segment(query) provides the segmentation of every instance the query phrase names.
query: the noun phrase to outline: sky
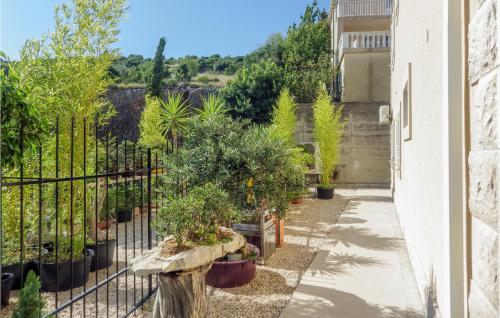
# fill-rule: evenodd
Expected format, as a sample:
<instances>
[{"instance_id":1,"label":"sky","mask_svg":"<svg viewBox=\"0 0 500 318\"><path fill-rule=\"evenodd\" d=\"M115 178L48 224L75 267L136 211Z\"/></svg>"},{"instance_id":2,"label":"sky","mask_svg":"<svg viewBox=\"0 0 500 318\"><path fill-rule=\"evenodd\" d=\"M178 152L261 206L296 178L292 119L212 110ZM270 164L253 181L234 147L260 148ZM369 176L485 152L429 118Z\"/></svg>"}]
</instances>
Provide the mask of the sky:
<instances>
[{"instance_id":1,"label":"sky","mask_svg":"<svg viewBox=\"0 0 500 318\"><path fill-rule=\"evenodd\" d=\"M207 56L218 53L223 56L245 55L264 43L269 35L278 32L285 34L290 24L298 21L306 5L313 0L128 0L129 7L124 21L121 25L121 33L115 47L120 48L122 55L141 54L145 57L153 57L160 37L165 36L167 40L165 51L166 57L179 57L187 55ZM70 0L0 0L0 50L4 51L11 59L17 59L22 46L27 39L40 37L44 33L53 29L53 6ZM319 7L328 10L330 0L318 0Z\"/></svg>"}]
</instances>

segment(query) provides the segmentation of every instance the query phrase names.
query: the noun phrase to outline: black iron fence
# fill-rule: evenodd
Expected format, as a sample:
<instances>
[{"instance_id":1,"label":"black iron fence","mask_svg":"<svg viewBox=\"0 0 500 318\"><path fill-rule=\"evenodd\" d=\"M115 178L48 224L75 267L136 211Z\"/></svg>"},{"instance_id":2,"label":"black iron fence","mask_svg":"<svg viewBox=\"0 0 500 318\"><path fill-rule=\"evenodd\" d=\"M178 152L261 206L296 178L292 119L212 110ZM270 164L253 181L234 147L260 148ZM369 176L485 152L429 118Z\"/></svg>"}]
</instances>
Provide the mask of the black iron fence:
<instances>
[{"instance_id":1,"label":"black iron fence","mask_svg":"<svg viewBox=\"0 0 500 318\"><path fill-rule=\"evenodd\" d=\"M37 150L23 150L23 133L20 129L21 162L18 167L2 171L0 182L1 191L0 232L0 273L10 273L14 275L2 276L2 298L6 298L10 286L10 303L0 311L0 316L9 317L19 295L19 291L29 271L36 272L41 282L40 298L45 302L44 316L75 317L126 317L136 312L150 297L156 289L156 280L153 276L141 277L128 273L128 261L157 244L158 240L153 227L155 213L166 197L159 191L160 177L165 171L159 158L160 154L127 141L119 144L108 136L104 140L93 137L98 126L89 127L86 121L77 124L74 118L64 124L57 120L51 134Z\"/></svg>"}]
</instances>

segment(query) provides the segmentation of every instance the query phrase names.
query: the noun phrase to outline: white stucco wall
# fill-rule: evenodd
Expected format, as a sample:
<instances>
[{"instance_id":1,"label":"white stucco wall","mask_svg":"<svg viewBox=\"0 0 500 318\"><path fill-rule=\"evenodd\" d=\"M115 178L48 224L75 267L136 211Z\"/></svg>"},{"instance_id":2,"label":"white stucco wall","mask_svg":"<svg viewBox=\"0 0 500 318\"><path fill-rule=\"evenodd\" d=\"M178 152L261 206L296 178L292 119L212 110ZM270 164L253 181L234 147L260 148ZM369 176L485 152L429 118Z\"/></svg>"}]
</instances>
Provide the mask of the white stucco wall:
<instances>
[{"instance_id":1,"label":"white stucco wall","mask_svg":"<svg viewBox=\"0 0 500 318\"><path fill-rule=\"evenodd\" d=\"M405 80L408 76L408 64L411 63L411 119L412 131L410 140L405 141L403 132L401 138L401 171L393 171L394 199L423 301L428 302L428 290L435 290L438 307L448 306L446 302L440 302L448 297L446 289L448 271L445 260L446 232L445 218L443 212L443 110L442 83L443 79L442 64L443 57L442 26L442 2L433 0L395 0L395 14L393 18L393 43L394 57L391 74L391 102L394 117L398 116Z\"/></svg>"}]
</instances>

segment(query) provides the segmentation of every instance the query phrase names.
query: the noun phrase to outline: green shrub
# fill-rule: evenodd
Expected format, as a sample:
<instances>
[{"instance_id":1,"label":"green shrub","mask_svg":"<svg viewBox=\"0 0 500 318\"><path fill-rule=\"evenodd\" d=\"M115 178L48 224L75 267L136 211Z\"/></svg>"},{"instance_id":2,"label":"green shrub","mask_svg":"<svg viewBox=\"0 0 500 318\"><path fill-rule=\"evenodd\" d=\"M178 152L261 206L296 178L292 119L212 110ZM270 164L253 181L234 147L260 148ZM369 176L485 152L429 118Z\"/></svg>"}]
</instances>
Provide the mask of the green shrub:
<instances>
[{"instance_id":1,"label":"green shrub","mask_svg":"<svg viewBox=\"0 0 500 318\"><path fill-rule=\"evenodd\" d=\"M157 232L163 236L171 235L175 238L178 247L185 245L209 245L219 242L218 231L219 227L225 225L233 220L237 216L227 193L210 182L200 187L195 187L189 191L187 196L168 201L166 205L161 208L157 215Z\"/></svg>"},{"instance_id":2,"label":"green shrub","mask_svg":"<svg viewBox=\"0 0 500 318\"><path fill-rule=\"evenodd\" d=\"M318 92L317 98L313 106L314 128L314 133L315 141L318 145L319 149L319 157L321 173L320 178L322 186L327 187L331 186L333 172L337 163L339 152L339 148L342 137L345 121L342 117L342 107L331 104L331 99L325 88L320 88Z\"/></svg>"},{"instance_id":3,"label":"green shrub","mask_svg":"<svg viewBox=\"0 0 500 318\"><path fill-rule=\"evenodd\" d=\"M39 292L41 285L39 281L38 276L32 271L30 271L27 276L24 286L20 292L19 300L15 309L12 314L12 318L38 318L42 316L42 312L44 307L44 303L43 298L39 297Z\"/></svg>"},{"instance_id":4,"label":"green shrub","mask_svg":"<svg viewBox=\"0 0 500 318\"><path fill-rule=\"evenodd\" d=\"M281 92L280 96L276 105L273 111L272 120L274 132L277 136L284 139L292 144L295 144L294 136L295 132L297 119L296 118L296 105L288 89L284 88Z\"/></svg>"},{"instance_id":5,"label":"green shrub","mask_svg":"<svg viewBox=\"0 0 500 318\"><path fill-rule=\"evenodd\" d=\"M233 116L245 119L249 119L257 123L265 123L270 121L270 116L274 105L283 85L283 75L282 71L276 64L269 61L263 61L244 67L238 71L234 79L230 80L226 86L221 92L222 97L230 108Z\"/></svg>"},{"instance_id":6,"label":"green shrub","mask_svg":"<svg viewBox=\"0 0 500 318\"><path fill-rule=\"evenodd\" d=\"M139 124L140 136L139 142L142 146L153 149L160 148L165 148L167 145L167 140L164 135L159 128L161 126L162 120L161 116L162 110L161 101L159 98L147 95L146 98L146 105L144 111L142 112L141 119Z\"/></svg>"}]
</instances>

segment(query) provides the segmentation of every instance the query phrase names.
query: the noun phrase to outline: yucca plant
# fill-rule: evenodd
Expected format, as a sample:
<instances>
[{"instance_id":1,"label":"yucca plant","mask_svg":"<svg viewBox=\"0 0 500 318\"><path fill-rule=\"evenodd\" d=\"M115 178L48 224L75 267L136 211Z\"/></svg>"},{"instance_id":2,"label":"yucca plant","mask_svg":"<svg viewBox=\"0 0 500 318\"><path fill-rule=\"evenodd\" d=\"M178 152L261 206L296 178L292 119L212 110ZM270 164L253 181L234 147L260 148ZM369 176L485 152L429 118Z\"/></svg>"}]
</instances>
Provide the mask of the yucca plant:
<instances>
[{"instance_id":1,"label":"yucca plant","mask_svg":"<svg viewBox=\"0 0 500 318\"><path fill-rule=\"evenodd\" d=\"M177 149L178 143L178 137L184 134L187 130L187 125L189 118L190 114L187 102L183 100L182 95L175 93L173 93L168 95L166 102L161 101L161 125L160 129L163 135L166 136L170 135L172 139L172 142L174 149Z\"/></svg>"},{"instance_id":2,"label":"yucca plant","mask_svg":"<svg viewBox=\"0 0 500 318\"><path fill-rule=\"evenodd\" d=\"M216 118L223 115L228 111L225 104L224 100L218 95L210 94L207 98L203 97L202 98L203 109L198 110L199 115L202 120L208 120Z\"/></svg>"},{"instance_id":3,"label":"yucca plant","mask_svg":"<svg viewBox=\"0 0 500 318\"><path fill-rule=\"evenodd\" d=\"M338 160L339 150L339 146L342 138L345 122L342 118L342 107L332 104L331 99L324 87L321 87L318 91L316 100L313 106L314 128L314 137L319 149L319 157L321 172L320 178L321 188L328 189L333 188L332 180L332 176Z\"/></svg>"},{"instance_id":4,"label":"yucca plant","mask_svg":"<svg viewBox=\"0 0 500 318\"><path fill-rule=\"evenodd\" d=\"M297 121L296 116L296 110L297 106L288 88L284 88L281 92L276 105L273 110L272 118L273 128L273 133L277 136L292 144L295 144L294 135Z\"/></svg>"}]
</instances>

